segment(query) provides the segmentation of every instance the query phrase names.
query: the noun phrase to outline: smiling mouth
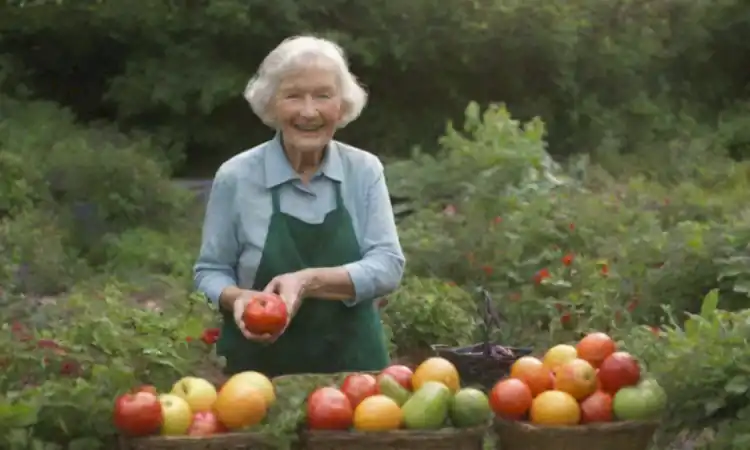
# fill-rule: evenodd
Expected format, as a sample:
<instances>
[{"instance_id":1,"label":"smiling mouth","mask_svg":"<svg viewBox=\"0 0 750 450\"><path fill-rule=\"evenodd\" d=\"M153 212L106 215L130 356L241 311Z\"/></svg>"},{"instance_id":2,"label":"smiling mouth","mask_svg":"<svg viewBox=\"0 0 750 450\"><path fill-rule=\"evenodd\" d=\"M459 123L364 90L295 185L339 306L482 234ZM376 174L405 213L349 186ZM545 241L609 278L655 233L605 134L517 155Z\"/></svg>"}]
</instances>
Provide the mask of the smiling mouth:
<instances>
[{"instance_id":1,"label":"smiling mouth","mask_svg":"<svg viewBox=\"0 0 750 450\"><path fill-rule=\"evenodd\" d=\"M316 132L322 129L323 128L323 124L319 124L321 125L316 125L312 126L308 125L294 125L294 128L300 131L305 132Z\"/></svg>"}]
</instances>

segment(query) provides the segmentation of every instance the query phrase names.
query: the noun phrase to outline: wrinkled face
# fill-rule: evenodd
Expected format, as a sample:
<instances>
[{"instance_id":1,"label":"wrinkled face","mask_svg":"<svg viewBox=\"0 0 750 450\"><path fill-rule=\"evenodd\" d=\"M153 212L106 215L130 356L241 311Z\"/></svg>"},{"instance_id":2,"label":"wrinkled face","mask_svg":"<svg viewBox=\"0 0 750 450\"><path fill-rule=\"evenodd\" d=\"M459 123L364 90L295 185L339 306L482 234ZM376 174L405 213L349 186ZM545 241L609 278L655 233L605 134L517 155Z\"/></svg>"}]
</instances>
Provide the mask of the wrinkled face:
<instances>
[{"instance_id":1,"label":"wrinkled face","mask_svg":"<svg viewBox=\"0 0 750 450\"><path fill-rule=\"evenodd\" d=\"M322 150L332 138L343 113L342 100L339 91L336 73L324 66L314 65L302 69L291 71L284 76L272 101L272 112L281 131L288 150L300 152L313 152Z\"/></svg>"}]
</instances>

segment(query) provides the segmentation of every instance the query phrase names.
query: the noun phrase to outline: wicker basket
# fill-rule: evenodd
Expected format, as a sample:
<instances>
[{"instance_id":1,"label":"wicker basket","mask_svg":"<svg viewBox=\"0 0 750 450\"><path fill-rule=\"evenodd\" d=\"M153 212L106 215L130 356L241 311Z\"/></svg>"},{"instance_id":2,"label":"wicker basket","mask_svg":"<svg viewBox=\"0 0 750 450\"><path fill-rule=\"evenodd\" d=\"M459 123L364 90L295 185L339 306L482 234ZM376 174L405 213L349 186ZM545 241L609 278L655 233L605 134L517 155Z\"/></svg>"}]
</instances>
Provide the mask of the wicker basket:
<instances>
[{"instance_id":1,"label":"wicker basket","mask_svg":"<svg viewBox=\"0 0 750 450\"><path fill-rule=\"evenodd\" d=\"M491 330L495 327L500 327L501 323L500 316L496 311L491 297L485 289L480 288L479 292L482 297L483 308L481 308L481 314L484 324L484 342L479 343L464 347L450 347L443 345L433 345L432 349L439 356L451 361L457 368L463 384L469 386L474 385L489 390L501 379L507 376L513 363L521 357L532 353L532 348L504 347L511 351L512 355L500 358L492 355L491 350L495 344L490 341Z\"/></svg>"},{"instance_id":2,"label":"wicker basket","mask_svg":"<svg viewBox=\"0 0 750 450\"><path fill-rule=\"evenodd\" d=\"M203 437L183 436L155 436L140 438L119 438L119 450L273 450L274 446L270 445L263 437L255 433L241 432L234 432Z\"/></svg>"},{"instance_id":3,"label":"wicker basket","mask_svg":"<svg viewBox=\"0 0 750 450\"><path fill-rule=\"evenodd\" d=\"M570 427L540 427L524 422L496 420L494 427L497 437L497 442L502 450L647 450L658 427L658 422L617 422L585 425Z\"/></svg>"},{"instance_id":4,"label":"wicker basket","mask_svg":"<svg viewBox=\"0 0 750 450\"><path fill-rule=\"evenodd\" d=\"M305 450L444 450L482 450L488 427L476 427L478 428L456 429L450 428L432 431L398 430L383 432L331 431L305 431L302 435L302 445Z\"/></svg>"}]
</instances>

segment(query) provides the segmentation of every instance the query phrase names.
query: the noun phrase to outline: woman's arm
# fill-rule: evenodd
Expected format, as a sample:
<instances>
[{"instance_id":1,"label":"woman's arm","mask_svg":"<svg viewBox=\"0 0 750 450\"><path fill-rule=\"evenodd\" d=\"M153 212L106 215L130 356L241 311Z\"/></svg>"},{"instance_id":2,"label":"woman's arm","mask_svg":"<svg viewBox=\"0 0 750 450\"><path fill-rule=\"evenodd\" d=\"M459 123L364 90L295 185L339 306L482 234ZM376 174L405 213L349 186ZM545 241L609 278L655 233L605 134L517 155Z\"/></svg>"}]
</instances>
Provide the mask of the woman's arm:
<instances>
[{"instance_id":1,"label":"woman's arm","mask_svg":"<svg viewBox=\"0 0 750 450\"><path fill-rule=\"evenodd\" d=\"M363 209L368 215L365 220L362 240L364 257L359 261L338 267L306 269L302 271L305 281L304 296L337 300L344 300L350 305L382 297L394 291L402 280L405 264L405 260L398 236L386 181L380 165L379 175L367 191L366 204Z\"/></svg>"},{"instance_id":2,"label":"woman's arm","mask_svg":"<svg viewBox=\"0 0 750 450\"><path fill-rule=\"evenodd\" d=\"M233 303L240 291L236 286L236 266L239 256L240 247L237 237L235 224L236 216L234 209L235 185L234 177L220 168L215 176L206 209L202 233L202 240L199 257L194 267L194 283L197 290L205 294L214 303L230 310Z\"/></svg>"}]
</instances>

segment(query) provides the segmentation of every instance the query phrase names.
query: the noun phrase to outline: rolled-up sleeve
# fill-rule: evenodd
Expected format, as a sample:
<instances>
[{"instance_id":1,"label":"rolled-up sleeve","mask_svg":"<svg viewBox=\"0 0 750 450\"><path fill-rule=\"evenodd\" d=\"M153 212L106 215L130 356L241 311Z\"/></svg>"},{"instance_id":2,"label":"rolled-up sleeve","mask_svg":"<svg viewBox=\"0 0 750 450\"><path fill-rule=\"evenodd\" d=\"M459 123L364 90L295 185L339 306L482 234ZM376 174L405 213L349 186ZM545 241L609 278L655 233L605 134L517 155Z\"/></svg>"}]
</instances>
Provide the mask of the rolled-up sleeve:
<instances>
[{"instance_id":1,"label":"rolled-up sleeve","mask_svg":"<svg viewBox=\"0 0 750 450\"><path fill-rule=\"evenodd\" d=\"M215 176L207 204L202 233L202 240L199 257L194 267L194 280L195 288L206 295L214 304L218 304L219 298L224 289L237 284L236 268L238 260L240 247L236 232L234 203L236 184L231 174L225 173L220 169Z\"/></svg>"},{"instance_id":2,"label":"rolled-up sleeve","mask_svg":"<svg viewBox=\"0 0 750 450\"><path fill-rule=\"evenodd\" d=\"M345 303L350 306L363 301L370 301L387 295L394 291L400 283L404 273L405 259L398 237L394 215L386 182L385 177L381 169L374 183L370 185L367 191L365 208L366 214L363 224L363 233L360 240L363 252L363 258L356 262L345 265L355 289L355 298Z\"/></svg>"}]
</instances>

